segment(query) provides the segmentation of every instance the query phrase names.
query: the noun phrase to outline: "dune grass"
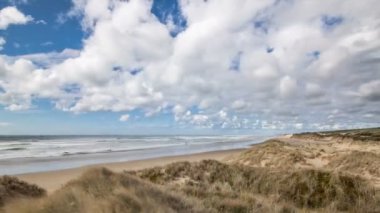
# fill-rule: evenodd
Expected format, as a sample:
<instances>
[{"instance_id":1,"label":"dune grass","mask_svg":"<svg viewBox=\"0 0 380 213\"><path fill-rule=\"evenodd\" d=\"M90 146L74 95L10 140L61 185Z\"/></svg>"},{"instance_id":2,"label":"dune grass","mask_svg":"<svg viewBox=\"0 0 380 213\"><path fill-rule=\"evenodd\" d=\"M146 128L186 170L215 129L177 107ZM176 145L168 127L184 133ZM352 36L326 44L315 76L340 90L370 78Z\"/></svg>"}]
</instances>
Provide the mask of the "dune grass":
<instances>
[{"instance_id":1,"label":"dune grass","mask_svg":"<svg viewBox=\"0 0 380 213\"><path fill-rule=\"evenodd\" d=\"M212 209L218 212L240 212L265 211L269 212L282 211L299 211L306 209L320 211L340 211L363 212L380 211L380 197L378 192L361 178L328 171L312 170L278 171L266 168L255 168L238 165L231 165L225 164L215 161L210 160L197 163L180 162L172 164L165 167L159 167L140 171L136 173L140 177L161 185L168 186L171 190L181 192L188 196L202 200L205 208Z\"/></svg>"},{"instance_id":2,"label":"dune grass","mask_svg":"<svg viewBox=\"0 0 380 213\"><path fill-rule=\"evenodd\" d=\"M87 172L80 178L70 182L65 186L48 197L37 201L16 203L6 206L5 212L52 213L109 213L136 212L160 212L164 213L177 212L201 212L202 209L192 201L184 198L166 190L128 174L120 174L114 173L106 169L102 168L92 170Z\"/></svg>"},{"instance_id":3,"label":"dune grass","mask_svg":"<svg viewBox=\"0 0 380 213\"><path fill-rule=\"evenodd\" d=\"M329 168L356 174L364 174L368 173L370 175L380 177L380 155L375 153L370 152L358 151L353 151L353 152L340 156L337 157L331 160L331 161L328 165Z\"/></svg>"},{"instance_id":4,"label":"dune grass","mask_svg":"<svg viewBox=\"0 0 380 213\"><path fill-rule=\"evenodd\" d=\"M231 159L230 158L231 162L237 163L249 166L258 167L276 168L289 169L294 168L296 164L302 164L306 163L306 158L310 158L314 157L312 153L308 153L304 147L303 153L291 147L279 140L272 139L260 144L256 145L252 148L245 151Z\"/></svg>"},{"instance_id":5,"label":"dune grass","mask_svg":"<svg viewBox=\"0 0 380 213\"><path fill-rule=\"evenodd\" d=\"M324 139L330 137L332 137L339 141L346 140L352 140L358 142L379 142L380 140L380 129L379 127L377 128L358 129L350 130L326 131L324 132L307 132L303 133L293 134L293 137L303 139Z\"/></svg>"},{"instance_id":6,"label":"dune grass","mask_svg":"<svg viewBox=\"0 0 380 213\"><path fill-rule=\"evenodd\" d=\"M37 198L46 195L46 191L36 185L27 183L18 179L14 177L8 176L4 176L0 177L0 207L4 205L4 204L12 201L13 200L23 198Z\"/></svg>"},{"instance_id":7,"label":"dune grass","mask_svg":"<svg viewBox=\"0 0 380 213\"><path fill-rule=\"evenodd\" d=\"M94 213L149 212L303 212L307 211L322 212L380 212L380 193L365 180L359 177L328 171L304 169L300 170L278 170L271 168L258 168L241 165L227 164L212 160L205 160L200 162L191 163L187 162L180 162L144 170L120 173L114 173L104 168L96 169L87 172L81 178L72 181L62 188L49 196L31 200L24 199L17 202L11 202L2 210L6 212L35 213Z\"/></svg>"},{"instance_id":8,"label":"dune grass","mask_svg":"<svg viewBox=\"0 0 380 213\"><path fill-rule=\"evenodd\" d=\"M380 212L380 194L364 180L353 176L317 170L277 171L267 168L255 168L238 165L228 165L211 159L195 163L183 162L174 163L163 167L157 167L134 172L114 173L106 169L94 169L86 173L80 178L70 182L65 186L51 195L38 200L22 200L18 202L12 202L4 208L4 212L36 213L83 213L160 212L302 212L308 211L323 212Z\"/></svg>"}]
</instances>

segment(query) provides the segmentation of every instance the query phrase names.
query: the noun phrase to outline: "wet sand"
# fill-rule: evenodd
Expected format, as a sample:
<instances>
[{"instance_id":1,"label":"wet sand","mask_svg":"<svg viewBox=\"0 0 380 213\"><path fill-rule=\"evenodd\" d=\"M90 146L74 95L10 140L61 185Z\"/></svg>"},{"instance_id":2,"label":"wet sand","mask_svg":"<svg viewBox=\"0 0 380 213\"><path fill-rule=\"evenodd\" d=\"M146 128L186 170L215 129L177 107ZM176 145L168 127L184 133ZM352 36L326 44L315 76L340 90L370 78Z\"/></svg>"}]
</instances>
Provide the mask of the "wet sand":
<instances>
[{"instance_id":1,"label":"wet sand","mask_svg":"<svg viewBox=\"0 0 380 213\"><path fill-rule=\"evenodd\" d=\"M50 193L58 189L66 183L71 180L77 178L87 170L91 168L98 167L105 167L111 170L116 172L120 172L126 170L136 170L158 166L160 166L175 162L182 161L188 161L193 162L207 159L222 160L229 156L239 153L245 149L234 149L236 150L217 151L194 154L165 157L154 158L150 159L121 162L114 163L98 164L76 168L62 170L43 172L30 173L24 174L16 175L18 178L27 182L36 184L46 189Z\"/></svg>"}]
</instances>

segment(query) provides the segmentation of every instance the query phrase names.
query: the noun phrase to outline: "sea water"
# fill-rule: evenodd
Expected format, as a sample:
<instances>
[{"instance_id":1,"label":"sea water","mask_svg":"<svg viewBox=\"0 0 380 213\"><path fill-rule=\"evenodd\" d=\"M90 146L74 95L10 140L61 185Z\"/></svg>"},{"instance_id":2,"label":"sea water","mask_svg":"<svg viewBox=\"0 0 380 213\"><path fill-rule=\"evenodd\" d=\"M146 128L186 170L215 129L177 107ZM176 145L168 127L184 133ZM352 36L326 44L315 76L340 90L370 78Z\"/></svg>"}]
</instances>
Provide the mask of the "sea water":
<instances>
[{"instance_id":1,"label":"sea water","mask_svg":"<svg viewBox=\"0 0 380 213\"><path fill-rule=\"evenodd\" d=\"M0 136L0 175L9 174L7 175L35 172L57 170L71 168L93 164L117 162L146 159L158 157L191 154L212 151L236 149L249 147L251 145L264 141L268 136L227 135L207 136L137 136L115 135L100 135L98 136Z\"/></svg>"}]
</instances>

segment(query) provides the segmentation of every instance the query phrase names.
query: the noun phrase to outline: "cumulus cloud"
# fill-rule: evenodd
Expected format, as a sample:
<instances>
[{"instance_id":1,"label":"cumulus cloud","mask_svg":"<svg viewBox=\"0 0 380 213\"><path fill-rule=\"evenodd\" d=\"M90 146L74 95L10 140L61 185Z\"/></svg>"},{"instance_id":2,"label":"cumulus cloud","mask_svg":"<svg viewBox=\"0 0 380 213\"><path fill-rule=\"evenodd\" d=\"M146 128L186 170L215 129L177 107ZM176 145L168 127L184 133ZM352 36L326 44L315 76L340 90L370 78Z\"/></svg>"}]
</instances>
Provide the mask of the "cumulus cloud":
<instances>
[{"instance_id":1,"label":"cumulus cloud","mask_svg":"<svg viewBox=\"0 0 380 213\"><path fill-rule=\"evenodd\" d=\"M25 24L28 22L33 20L34 19L30 16L25 15L16 8L17 7L12 6L8 6L0 10L0 30L2 30L7 29L9 25L16 25Z\"/></svg>"},{"instance_id":2,"label":"cumulus cloud","mask_svg":"<svg viewBox=\"0 0 380 213\"><path fill-rule=\"evenodd\" d=\"M79 50L71 49L65 49L60 52L56 52L40 53L28 54L24 55L12 56L3 56L4 60L5 58L8 63L15 63L18 59L22 59L27 60L31 62L38 67L46 68L63 62L68 59L78 57L80 53L80 51ZM50 44L45 44L48 45Z\"/></svg>"},{"instance_id":3,"label":"cumulus cloud","mask_svg":"<svg viewBox=\"0 0 380 213\"><path fill-rule=\"evenodd\" d=\"M129 114L124 114L126 115L122 115L119 120L124 122L129 120L130 116Z\"/></svg>"},{"instance_id":4,"label":"cumulus cloud","mask_svg":"<svg viewBox=\"0 0 380 213\"><path fill-rule=\"evenodd\" d=\"M256 1L238 0L180 1L181 12L187 23L175 37L171 33L175 25L160 22L151 11L152 1L90 0L73 0L74 7L68 15L82 18L82 27L90 33L81 51L70 53L50 53L10 58L3 55L0 59L0 103L10 110L30 108L34 98L48 98L54 101L58 109L74 112L93 111L105 111L126 112L138 109L144 111L146 116L153 116L159 113L171 112L178 123L210 128L285 129L353 127L359 123L363 126L377 124L380 116L376 110L379 104L380 54L380 7L376 0L366 0L365 4L354 0L308 1L280 1L270 0ZM339 115L328 118L334 110L339 110Z\"/></svg>"}]
</instances>

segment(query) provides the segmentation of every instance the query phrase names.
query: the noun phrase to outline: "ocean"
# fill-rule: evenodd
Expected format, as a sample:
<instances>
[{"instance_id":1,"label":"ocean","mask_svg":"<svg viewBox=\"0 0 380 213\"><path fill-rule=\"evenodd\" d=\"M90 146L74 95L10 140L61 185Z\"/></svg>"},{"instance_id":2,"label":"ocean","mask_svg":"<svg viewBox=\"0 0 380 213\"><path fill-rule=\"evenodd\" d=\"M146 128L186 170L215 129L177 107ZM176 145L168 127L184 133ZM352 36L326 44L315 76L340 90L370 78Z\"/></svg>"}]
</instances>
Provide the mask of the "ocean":
<instances>
[{"instance_id":1,"label":"ocean","mask_svg":"<svg viewBox=\"0 0 380 213\"><path fill-rule=\"evenodd\" d=\"M102 135L98 136L0 136L0 175L9 175L65 169L100 163L118 162L153 158L158 157L190 154L213 151L246 148L253 144L259 143L270 137L268 136L227 135L209 136L137 136L115 135Z\"/></svg>"}]
</instances>

